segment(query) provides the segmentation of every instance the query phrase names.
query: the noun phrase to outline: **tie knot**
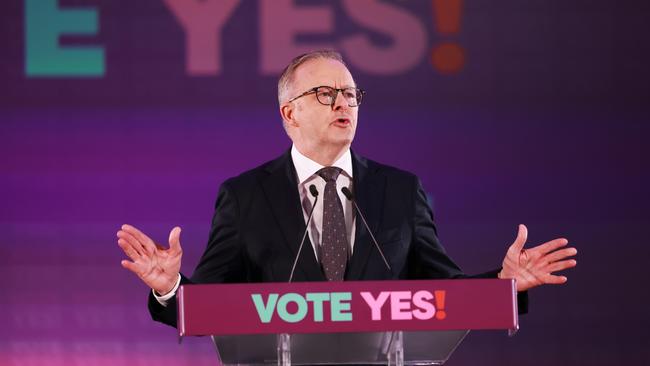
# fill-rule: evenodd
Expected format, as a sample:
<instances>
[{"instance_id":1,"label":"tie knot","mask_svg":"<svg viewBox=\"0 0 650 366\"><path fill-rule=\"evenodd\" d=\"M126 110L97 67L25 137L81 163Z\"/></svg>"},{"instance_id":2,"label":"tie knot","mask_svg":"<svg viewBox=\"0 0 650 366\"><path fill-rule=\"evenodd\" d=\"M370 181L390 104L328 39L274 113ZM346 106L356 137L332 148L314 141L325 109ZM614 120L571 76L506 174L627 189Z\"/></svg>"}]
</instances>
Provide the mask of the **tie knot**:
<instances>
[{"instance_id":1,"label":"tie knot","mask_svg":"<svg viewBox=\"0 0 650 366\"><path fill-rule=\"evenodd\" d=\"M341 172L341 169L337 167L326 167L321 169L316 173L326 181L326 182L330 182L335 181Z\"/></svg>"}]
</instances>

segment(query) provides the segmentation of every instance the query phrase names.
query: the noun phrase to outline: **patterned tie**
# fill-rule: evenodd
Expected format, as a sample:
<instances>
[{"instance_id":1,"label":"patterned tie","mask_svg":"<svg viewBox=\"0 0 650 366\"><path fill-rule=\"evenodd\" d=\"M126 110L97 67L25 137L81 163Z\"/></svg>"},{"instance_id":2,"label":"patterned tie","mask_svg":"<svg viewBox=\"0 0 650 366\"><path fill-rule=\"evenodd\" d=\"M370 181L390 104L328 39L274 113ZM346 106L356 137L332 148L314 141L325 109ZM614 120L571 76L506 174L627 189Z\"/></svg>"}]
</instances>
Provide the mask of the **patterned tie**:
<instances>
[{"instance_id":1,"label":"patterned tie","mask_svg":"<svg viewBox=\"0 0 650 366\"><path fill-rule=\"evenodd\" d=\"M326 277L328 281L342 281L344 277L345 269L348 257L348 243L343 208L336 189L336 180L342 169L335 167L325 167L316 173L326 181L323 198L323 219L321 253L321 264Z\"/></svg>"}]
</instances>

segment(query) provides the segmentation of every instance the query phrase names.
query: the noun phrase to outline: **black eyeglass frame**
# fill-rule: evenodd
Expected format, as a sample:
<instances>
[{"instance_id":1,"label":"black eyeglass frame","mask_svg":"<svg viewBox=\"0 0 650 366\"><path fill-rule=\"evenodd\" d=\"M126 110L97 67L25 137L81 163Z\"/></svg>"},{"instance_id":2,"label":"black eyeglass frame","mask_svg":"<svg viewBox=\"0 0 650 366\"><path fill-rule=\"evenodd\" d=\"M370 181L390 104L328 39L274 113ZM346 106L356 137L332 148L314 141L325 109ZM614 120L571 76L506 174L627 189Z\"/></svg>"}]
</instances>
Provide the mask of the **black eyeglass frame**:
<instances>
[{"instance_id":1,"label":"black eyeglass frame","mask_svg":"<svg viewBox=\"0 0 650 366\"><path fill-rule=\"evenodd\" d=\"M328 86L318 86L312 88L297 96L287 101L287 103L292 102L304 96L311 94L316 94L316 99L320 104L332 107L336 102L339 93L350 89L354 89L357 93L354 94L358 95L356 105L352 105L348 102L348 107L356 107L360 106L362 99L366 92L362 89L355 87L351 87L339 89ZM331 103L327 104L322 102L319 98L317 92L321 88L327 88L335 92Z\"/></svg>"}]
</instances>

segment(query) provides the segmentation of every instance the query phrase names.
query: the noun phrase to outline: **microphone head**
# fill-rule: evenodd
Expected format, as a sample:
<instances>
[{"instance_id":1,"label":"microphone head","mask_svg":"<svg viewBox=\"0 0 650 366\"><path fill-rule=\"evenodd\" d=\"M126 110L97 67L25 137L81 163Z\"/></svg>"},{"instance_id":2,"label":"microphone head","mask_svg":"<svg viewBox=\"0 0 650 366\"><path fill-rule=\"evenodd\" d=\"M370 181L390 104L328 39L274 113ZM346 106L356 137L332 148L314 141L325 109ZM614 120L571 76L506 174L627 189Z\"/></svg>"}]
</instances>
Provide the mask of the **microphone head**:
<instances>
[{"instance_id":1,"label":"microphone head","mask_svg":"<svg viewBox=\"0 0 650 366\"><path fill-rule=\"evenodd\" d=\"M351 191L346 187L342 187L341 190L341 192L345 195L348 200L352 201L353 199L353 195Z\"/></svg>"},{"instance_id":2,"label":"microphone head","mask_svg":"<svg viewBox=\"0 0 650 366\"><path fill-rule=\"evenodd\" d=\"M309 191L314 198L316 198L317 197L319 193L314 184L311 184L309 187Z\"/></svg>"}]
</instances>

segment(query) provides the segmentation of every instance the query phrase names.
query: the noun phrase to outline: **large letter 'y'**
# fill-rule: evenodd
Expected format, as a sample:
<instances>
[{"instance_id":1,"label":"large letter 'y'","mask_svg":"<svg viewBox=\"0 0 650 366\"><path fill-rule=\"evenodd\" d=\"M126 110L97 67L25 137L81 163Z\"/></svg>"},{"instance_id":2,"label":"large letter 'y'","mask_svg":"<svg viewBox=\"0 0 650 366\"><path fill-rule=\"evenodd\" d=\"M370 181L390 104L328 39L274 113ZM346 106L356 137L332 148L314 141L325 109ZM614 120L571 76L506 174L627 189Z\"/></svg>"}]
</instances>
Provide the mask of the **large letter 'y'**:
<instances>
[{"instance_id":1,"label":"large letter 'y'","mask_svg":"<svg viewBox=\"0 0 650 366\"><path fill-rule=\"evenodd\" d=\"M189 75L218 75L221 70L221 31L240 0L164 0L165 4L170 9L184 29L186 34L186 70Z\"/></svg>"}]
</instances>

